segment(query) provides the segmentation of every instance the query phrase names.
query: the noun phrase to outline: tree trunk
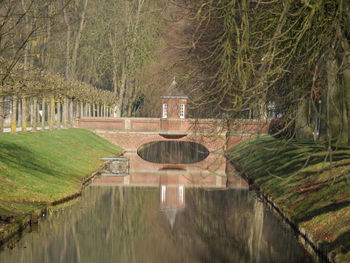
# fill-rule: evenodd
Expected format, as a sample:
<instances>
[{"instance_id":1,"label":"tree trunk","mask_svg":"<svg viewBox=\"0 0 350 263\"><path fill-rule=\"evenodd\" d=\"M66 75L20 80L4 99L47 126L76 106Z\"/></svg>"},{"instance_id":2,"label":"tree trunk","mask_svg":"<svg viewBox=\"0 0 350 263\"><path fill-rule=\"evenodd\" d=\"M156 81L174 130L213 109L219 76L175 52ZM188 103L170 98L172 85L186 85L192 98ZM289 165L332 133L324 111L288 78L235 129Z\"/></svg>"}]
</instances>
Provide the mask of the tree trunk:
<instances>
[{"instance_id":1,"label":"tree trunk","mask_svg":"<svg viewBox=\"0 0 350 263\"><path fill-rule=\"evenodd\" d=\"M30 16L28 13L28 9L25 4L25 0L22 0L22 7L23 11L25 14L24 18L25 20L25 35L29 35L31 31L31 21L29 21ZM28 40L24 45L23 63L24 69L24 73L25 77L28 71L28 66L29 48L30 43ZM22 125L22 129L23 131L23 127Z\"/></svg>"},{"instance_id":2,"label":"tree trunk","mask_svg":"<svg viewBox=\"0 0 350 263\"><path fill-rule=\"evenodd\" d=\"M343 47L345 51L345 65L347 65L347 66L343 71L344 84L343 87L344 95L345 107L347 123L347 143L350 144L350 67L349 69L350 61L350 47L349 43L345 37L343 40Z\"/></svg>"},{"instance_id":3,"label":"tree trunk","mask_svg":"<svg viewBox=\"0 0 350 263\"><path fill-rule=\"evenodd\" d=\"M295 124L296 133L296 137L299 139L310 139L312 132L312 130L310 126L309 115L309 104L310 102L306 99L302 99L299 103L297 113Z\"/></svg>"},{"instance_id":4,"label":"tree trunk","mask_svg":"<svg viewBox=\"0 0 350 263\"><path fill-rule=\"evenodd\" d=\"M13 96L12 105L11 122L11 131L12 133L16 133L16 123L17 107L17 99L16 95Z\"/></svg>"},{"instance_id":5,"label":"tree trunk","mask_svg":"<svg viewBox=\"0 0 350 263\"><path fill-rule=\"evenodd\" d=\"M23 100L19 99L17 101L17 106L18 106L17 111L18 121L17 119L17 124L19 127L22 126L22 101Z\"/></svg>"},{"instance_id":6,"label":"tree trunk","mask_svg":"<svg viewBox=\"0 0 350 263\"><path fill-rule=\"evenodd\" d=\"M88 116L90 119L91 115L91 105L89 104L87 104Z\"/></svg>"},{"instance_id":7,"label":"tree trunk","mask_svg":"<svg viewBox=\"0 0 350 263\"><path fill-rule=\"evenodd\" d=\"M349 145L350 143L350 68L347 68L344 72L344 96L346 109L347 119L347 141ZM350 54L347 60L350 65Z\"/></svg>"},{"instance_id":8,"label":"tree trunk","mask_svg":"<svg viewBox=\"0 0 350 263\"><path fill-rule=\"evenodd\" d=\"M3 133L4 127L4 110L5 98L1 96L0 99L0 134Z\"/></svg>"},{"instance_id":9,"label":"tree trunk","mask_svg":"<svg viewBox=\"0 0 350 263\"><path fill-rule=\"evenodd\" d=\"M77 34L73 51L72 58L72 65L71 72L73 75L76 80L76 68L78 51L80 42L81 36L83 29L85 20L85 16L88 2L88 0L85 0L84 5L84 6L81 17L80 25Z\"/></svg>"},{"instance_id":10,"label":"tree trunk","mask_svg":"<svg viewBox=\"0 0 350 263\"><path fill-rule=\"evenodd\" d=\"M64 128L68 128L68 98L65 97L64 99L63 110L63 122Z\"/></svg>"},{"instance_id":11,"label":"tree trunk","mask_svg":"<svg viewBox=\"0 0 350 263\"><path fill-rule=\"evenodd\" d=\"M326 102L327 110L326 114L327 120L326 119L327 125L327 136L332 140L342 140L342 130L343 122L342 117L343 105L343 101L341 97L340 87L337 82L337 68L336 61L333 55L329 60L327 64L327 93Z\"/></svg>"},{"instance_id":12,"label":"tree trunk","mask_svg":"<svg viewBox=\"0 0 350 263\"><path fill-rule=\"evenodd\" d=\"M88 117L88 112L87 103L84 103L84 117Z\"/></svg>"},{"instance_id":13,"label":"tree trunk","mask_svg":"<svg viewBox=\"0 0 350 263\"><path fill-rule=\"evenodd\" d=\"M83 102L80 102L80 118L83 118L84 116L84 106Z\"/></svg>"},{"instance_id":14,"label":"tree trunk","mask_svg":"<svg viewBox=\"0 0 350 263\"><path fill-rule=\"evenodd\" d=\"M28 121L30 118L30 125L32 128L33 124L33 101L31 98L29 108L29 117Z\"/></svg>"},{"instance_id":15,"label":"tree trunk","mask_svg":"<svg viewBox=\"0 0 350 263\"><path fill-rule=\"evenodd\" d=\"M73 101L71 98L69 101L69 115L70 127L73 127L74 120L73 111Z\"/></svg>"},{"instance_id":16,"label":"tree trunk","mask_svg":"<svg viewBox=\"0 0 350 263\"><path fill-rule=\"evenodd\" d=\"M60 129L61 127L61 104L58 100L58 102L56 102L57 114L57 118L56 123L57 129Z\"/></svg>"},{"instance_id":17,"label":"tree trunk","mask_svg":"<svg viewBox=\"0 0 350 263\"><path fill-rule=\"evenodd\" d=\"M126 104L125 111L127 112L127 116L130 117L132 116L133 108L134 103L138 94L138 89L136 85L135 80L133 84L132 83L133 88L130 88L128 85L127 90L130 92L127 92Z\"/></svg>"},{"instance_id":18,"label":"tree trunk","mask_svg":"<svg viewBox=\"0 0 350 263\"><path fill-rule=\"evenodd\" d=\"M50 53L51 49L50 50L51 36L51 19L48 19L47 26L47 30L46 34L47 38L47 40L48 41L44 41L44 45L45 45L43 51L42 59L44 67L45 68L50 72L52 72L52 66ZM51 17L52 13L52 7L51 3L48 7L48 16ZM46 56L43 55L46 53ZM46 45L45 43L46 42Z\"/></svg>"},{"instance_id":19,"label":"tree trunk","mask_svg":"<svg viewBox=\"0 0 350 263\"><path fill-rule=\"evenodd\" d=\"M22 128L22 132L26 132L27 130L27 107L26 98L22 98L22 126L21 124Z\"/></svg>"},{"instance_id":20,"label":"tree trunk","mask_svg":"<svg viewBox=\"0 0 350 263\"><path fill-rule=\"evenodd\" d=\"M117 100L116 106L115 117L116 117L120 118L122 115L123 99L124 101L125 89L127 76L126 71L126 65L123 65L123 67L121 79L121 84Z\"/></svg>"},{"instance_id":21,"label":"tree trunk","mask_svg":"<svg viewBox=\"0 0 350 263\"><path fill-rule=\"evenodd\" d=\"M50 130L53 130L54 129L55 117L55 100L53 96L52 96L50 100L50 115L49 126Z\"/></svg>"},{"instance_id":22,"label":"tree trunk","mask_svg":"<svg viewBox=\"0 0 350 263\"><path fill-rule=\"evenodd\" d=\"M42 130L45 130L46 112L46 102L45 98L42 98Z\"/></svg>"},{"instance_id":23,"label":"tree trunk","mask_svg":"<svg viewBox=\"0 0 350 263\"><path fill-rule=\"evenodd\" d=\"M268 120L267 119L267 115L266 102L266 98L262 98L264 99L259 100L258 111L259 109L259 120L264 121Z\"/></svg>"},{"instance_id":24,"label":"tree trunk","mask_svg":"<svg viewBox=\"0 0 350 263\"><path fill-rule=\"evenodd\" d=\"M47 110L46 117L47 115L47 120L46 120L50 130L50 126L51 110L51 98L49 98L47 102Z\"/></svg>"},{"instance_id":25,"label":"tree trunk","mask_svg":"<svg viewBox=\"0 0 350 263\"><path fill-rule=\"evenodd\" d=\"M117 77L118 67L117 63L116 54L114 54L115 50L114 45L111 41L111 45L113 45L113 69L112 73L113 87L114 94L116 95L118 94L118 90Z\"/></svg>"},{"instance_id":26,"label":"tree trunk","mask_svg":"<svg viewBox=\"0 0 350 263\"><path fill-rule=\"evenodd\" d=\"M67 80L70 76L69 77L70 59L70 42L71 28L68 17L67 12L65 7L63 10L64 23L65 22L67 28L66 31L66 52L65 57L66 61L65 70L65 77Z\"/></svg>"},{"instance_id":27,"label":"tree trunk","mask_svg":"<svg viewBox=\"0 0 350 263\"><path fill-rule=\"evenodd\" d=\"M33 132L37 131L37 111L38 113L37 106L37 99L35 96L33 99L33 107L32 122L32 130Z\"/></svg>"}]
</instances>

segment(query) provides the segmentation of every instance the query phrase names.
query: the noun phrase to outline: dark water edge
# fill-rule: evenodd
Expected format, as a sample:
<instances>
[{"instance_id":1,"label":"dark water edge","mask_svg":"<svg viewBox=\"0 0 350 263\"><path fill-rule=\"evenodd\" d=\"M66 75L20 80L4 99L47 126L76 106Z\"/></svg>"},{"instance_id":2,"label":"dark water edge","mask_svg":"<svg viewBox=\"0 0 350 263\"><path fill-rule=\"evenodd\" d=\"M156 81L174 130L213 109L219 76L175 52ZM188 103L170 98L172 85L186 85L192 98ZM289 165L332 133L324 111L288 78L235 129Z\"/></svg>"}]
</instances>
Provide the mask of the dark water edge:
<instances>
[{"instance_id":1,"label":"dark water edge","mask_svg":"<svg viewBox=\"0 0 350 263\"><path fill-rule=\"evenodd\" d=\"M283 226L278 218L273 215L255 195L247 190L226 190L218 189L184 188L183 203L173 202L170 187L167 193L166 202L162 202L161 188L144 188L113 186L90 186L83 193L82 199L71 206L57 211L39 223L38 231L27 234L19 241L14 249L6 249L0 253L0 262L313 262L305 250L299 245L293 233Z\"/></svg>"}]
</instances>

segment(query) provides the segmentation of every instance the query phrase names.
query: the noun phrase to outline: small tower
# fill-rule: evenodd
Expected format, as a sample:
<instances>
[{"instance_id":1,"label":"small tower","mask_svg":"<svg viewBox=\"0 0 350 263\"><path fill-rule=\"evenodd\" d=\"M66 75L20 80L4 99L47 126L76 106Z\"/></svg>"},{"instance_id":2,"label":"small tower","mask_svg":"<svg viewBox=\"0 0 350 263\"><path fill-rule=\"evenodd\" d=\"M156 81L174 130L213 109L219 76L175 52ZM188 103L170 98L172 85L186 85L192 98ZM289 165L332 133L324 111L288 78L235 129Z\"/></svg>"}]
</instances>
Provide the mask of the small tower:
<instances>
[{"instance_id":1,"label":"small tower","mask_svg":"<svg viewBox=\"0 0 350 263\"><path fill-rule=\"evenodd\" d=\"M174 78L171 84L168 88L165 95L161 96L162 106L162 113L161 118L166 119L185 119L186 117L187 105L187 101L188 97L180 90L178 89L177 84L175 77Z\"/></svg>"}]
</instances>

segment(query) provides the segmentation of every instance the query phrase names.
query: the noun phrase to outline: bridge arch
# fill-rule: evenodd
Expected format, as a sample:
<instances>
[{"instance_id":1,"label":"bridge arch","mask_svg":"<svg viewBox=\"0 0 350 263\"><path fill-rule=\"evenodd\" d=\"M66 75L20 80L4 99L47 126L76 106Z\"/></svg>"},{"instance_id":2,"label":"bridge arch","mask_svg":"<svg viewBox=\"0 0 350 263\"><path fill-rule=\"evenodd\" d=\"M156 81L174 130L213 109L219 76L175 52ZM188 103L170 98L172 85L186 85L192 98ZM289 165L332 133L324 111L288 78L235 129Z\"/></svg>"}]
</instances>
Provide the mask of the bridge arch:
<instances>
[{"instance_id":1,"label":"bridge arch","mask_svg":"<svg viewBox=\"0 0 350 263\"><path fill-rule=\"evenodd\" d=\"M177 141L192 142L200 144L207 148L211 152L222 150L223 145L225 142L225 136L221 135L215 137L215 138L202 135L194 134L189 134L185 136L175 139L171 136L169 137L165 137L159 134L155 133L146 132L132 133L125 133L109 131L95 131L98 135L117 145L121 147L126 151L136 151L142 146L149 143L159 141Z\"/></svg>"},{"instance_id":2,"label":"bridge arch","mask_svg":"<svg viewBox=\"0 0 350 263\"><path fill-rule=\"evenodd\" d=\"M143 159L147 161L155 163L180 164L187 164L200 162L209 156L209 151L204 145L193 142L190 142L178 140L171 140L169 141L157 141L148 143L143 145L137 149L137 154Z\"/></svg>"}]
</instances>

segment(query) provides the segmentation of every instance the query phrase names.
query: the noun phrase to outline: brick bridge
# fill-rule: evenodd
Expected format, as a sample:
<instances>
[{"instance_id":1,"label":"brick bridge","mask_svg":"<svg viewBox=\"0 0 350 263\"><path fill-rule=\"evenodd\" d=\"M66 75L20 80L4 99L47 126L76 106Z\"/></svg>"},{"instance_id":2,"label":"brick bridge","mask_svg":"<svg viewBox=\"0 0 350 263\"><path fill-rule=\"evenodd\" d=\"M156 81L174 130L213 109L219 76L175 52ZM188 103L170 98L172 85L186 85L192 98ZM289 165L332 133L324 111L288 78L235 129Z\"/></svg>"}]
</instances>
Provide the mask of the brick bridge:
<instances>
[{"instance_id":1,"label":"brick bridge","mask_svg":"<svg viewBox=\"0 0 350 263\"><path fill-rule=\"evenodd\" d=\"M78 121L78 127L88 129L93 131L100 136L115 144L120 146L127 151L137 151L138 148L147 143L157 141L189 141L199 143L203 145L212 153L217 152L221 152L226 149L235 145L244 140L261 133L266 133L268 125L268 123L254 120L243 120L235 122L230 137L226 139L226 129L222 128L223 120L205 119L197 119L161 118L83 118Z\"/></svg>"}]
</instances>

